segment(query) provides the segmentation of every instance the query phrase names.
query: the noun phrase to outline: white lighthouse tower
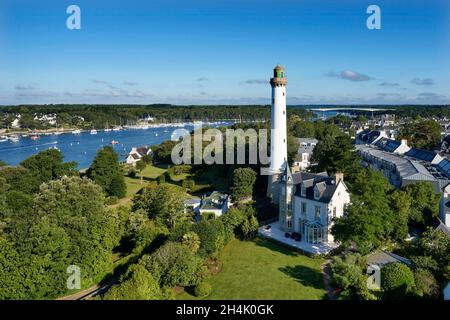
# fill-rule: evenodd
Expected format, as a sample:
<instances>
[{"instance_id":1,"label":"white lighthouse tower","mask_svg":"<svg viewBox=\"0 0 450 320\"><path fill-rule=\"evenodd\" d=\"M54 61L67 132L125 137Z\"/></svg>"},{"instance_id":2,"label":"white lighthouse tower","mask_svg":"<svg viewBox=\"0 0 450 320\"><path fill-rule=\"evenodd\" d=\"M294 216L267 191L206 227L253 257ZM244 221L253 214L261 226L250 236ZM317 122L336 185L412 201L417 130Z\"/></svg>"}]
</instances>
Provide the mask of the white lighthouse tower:
<instances>
[{"instance_id":1,"label":"white lighthouse tower","mask_svg":"<svg viewBox=\"0 0 450 320\"><path fill-rule=\"evenodd\" d=\"M274 75L270 82L272 89L271 127L271 153L270 151L271 162L269 171L267 195L272 198L273 203L279 203L279 194L278 196L280 175L287 164L287 141L286 108L286 89L287 81L285 71L285 69L279 65L277 65L274 70Z\"/></svg>"}]
</instances>

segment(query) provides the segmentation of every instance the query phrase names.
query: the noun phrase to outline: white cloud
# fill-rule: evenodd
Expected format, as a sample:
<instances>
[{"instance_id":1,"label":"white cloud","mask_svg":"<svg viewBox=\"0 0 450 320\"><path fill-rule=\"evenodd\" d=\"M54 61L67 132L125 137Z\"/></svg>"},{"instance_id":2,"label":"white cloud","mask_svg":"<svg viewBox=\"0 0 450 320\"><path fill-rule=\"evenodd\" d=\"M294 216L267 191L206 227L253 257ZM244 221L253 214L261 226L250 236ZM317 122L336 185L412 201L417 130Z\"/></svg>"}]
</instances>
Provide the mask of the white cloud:
<instances>
[{"instance_id":1,"label":"white cloud","mask_svg":"<svg viewBox=\"0 0 450 320\"><path fill-rule=\"evenodd\" d=\"M362 74L351 70L345 70L339 73L333 72L328 72L325 76L338 78L340 79L347 80L355 82L360 82L372 80L373 78L367 75Z\"/></svg>"}]
</instances>

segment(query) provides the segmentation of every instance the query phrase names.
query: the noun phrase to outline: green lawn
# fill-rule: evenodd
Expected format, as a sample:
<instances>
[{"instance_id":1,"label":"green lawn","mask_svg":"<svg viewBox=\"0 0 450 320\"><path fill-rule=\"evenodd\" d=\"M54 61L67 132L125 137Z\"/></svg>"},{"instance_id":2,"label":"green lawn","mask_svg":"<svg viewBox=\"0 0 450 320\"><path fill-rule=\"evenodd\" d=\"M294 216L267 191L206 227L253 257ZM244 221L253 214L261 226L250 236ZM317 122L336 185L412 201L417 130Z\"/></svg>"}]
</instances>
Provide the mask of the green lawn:
<instances>
[{"instance_id":1,"label":"green lawn","mask_svg":"<svg viewBox=\"0 0 450 320\"><path fill-rule=\"evenodd\" d=\"M210 281L213 287L212 294L206 299L219 300L248 299L252 300L267 299L295 299L304 300L323 299L327 298L320 266L326 261L321 258L311 258L300 253L270 241L259 238L253 241L244 242L234 239L221 253L222 271L212 276ZM184 291L178 295L176 299L196 299L195 297Z\"/></svg>"},{"instance_id":2,"label":"green lawn","mask_svg":"<svg viewBox=\"0 0 450 320\"><path fill-rule=\"evenodd\" d=\"M147 178L154 179L155 179L167 170L166 168L158 167L151 165L147 165L145 169L141 172L143 173L138 173L138 176L142 175Z\"/></svg>"}]
</instances>

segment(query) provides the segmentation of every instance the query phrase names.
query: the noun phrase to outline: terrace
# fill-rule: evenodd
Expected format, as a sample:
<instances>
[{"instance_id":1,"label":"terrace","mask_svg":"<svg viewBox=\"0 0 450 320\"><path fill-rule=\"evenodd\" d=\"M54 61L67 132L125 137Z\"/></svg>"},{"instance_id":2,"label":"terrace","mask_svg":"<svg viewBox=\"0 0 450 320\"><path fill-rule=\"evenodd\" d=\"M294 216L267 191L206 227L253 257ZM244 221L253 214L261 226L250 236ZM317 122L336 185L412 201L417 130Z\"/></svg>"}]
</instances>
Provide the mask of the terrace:
<instances>
[{"instance_id":1,"label":"terrace","mask_svg":"<svg viewBox=\"0 0 450 320\"><path fill-rule=\"evenodd\" d=\"M278 221L262 226L258 229L258 234L264 237L272 239L292 247L311 254L318 255L325 255L339 246L335 243L323 243L317 244L309 243L303 240L301 241L297 241L293 239L285 237L285 232L280 229L279 222ZM270 228L267 227L270 226Z\"/></svg>"}]
</instances>

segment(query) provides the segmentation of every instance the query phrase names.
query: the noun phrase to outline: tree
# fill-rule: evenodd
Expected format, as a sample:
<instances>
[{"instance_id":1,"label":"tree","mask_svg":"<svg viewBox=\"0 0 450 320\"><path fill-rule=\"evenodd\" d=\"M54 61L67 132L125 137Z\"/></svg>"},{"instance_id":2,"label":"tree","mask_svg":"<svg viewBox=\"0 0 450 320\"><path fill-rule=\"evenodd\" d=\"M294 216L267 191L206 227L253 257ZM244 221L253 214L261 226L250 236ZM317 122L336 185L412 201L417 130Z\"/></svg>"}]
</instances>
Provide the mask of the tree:
<instances>
[{"instance_id":1,"label":"tree","mask_svg":"<svg viewBox=\"0 0 450 320\"><path fill-rule=\"evenodd\" d=\"M197 297L205 297L211 294L212 288L210 284L206 282L202 282L195 286L194 291L194 295Z\"/></svg>"},{"instance_id":2,"label":"tree","mask_svg":"<svg viewBox=\"0 0 450 320\"><path fill-rule=\"evenodd\" d=\"M258 221L255 215L250 215L243 219L244 220L241 226L241 230L243 238L243 239L247 240L252 239L256 236L258 229L259 226Z\"/></svg>"},{"instance_id":3,"label":"tree","mask_svg":"<svg viewBox=\"0 0 450 320\"><path fill-rule=\"evenodd\" d=\"M166 184L158 185L154 184L150 184L143 189L141 194L136 195L133 201L133 210L143 209L147 213L149 218L155 218L160 224L165 225L171 229L176 225L179 220L185 219L184 210L184 203L185 195L179 188L179 187Z\"/></svg>"},{"instance_id":4,"label":"tree","mask_svg":"<svg viewBox=\"0 0 450 320\"><path fill-rule=\"evenodd\" d=\"M369 169L364 169L357 174L355 181L351 188L356 191L352 197L352 203L346 207L347 215L336 219L331 231L337 241L342 242L346 247L356 243L358 249L362 254L366 254L379 247L385 242L391 239L397 222L396 215L391 209L389 199L387 192L392 188L384 177L382 173Z\"/></svg>"},{"instance_id":5,"label":"tree","mask_svg":"<svg viewBox=\"0 0 450 320\"><path fill-rule=\"evenodd\" d=\"M297 138L292 135L288 135L287 138L287 151L288 163L292 163L294 162L297 155L298 154L299 144L298 138Z\"/></svg>"},{"instance_id":6,"label":"tree","mask_svg":"<svg viewBox=\"0 0 450 320\"><path fill-rule=\"evenodd\" d=\"M195 181L192 179L184 179L182 182L182 187L188 190L192 190L195 186Z\"/></svg>"},{"instance_id":7,"label":"tree","mask_svg":"<svg viewBox=\"0 0 450 320\"><path fill-rule=\"evenodd\" d=\"M179 243L169 242L158 249L153 253L142 258L142 263L144 263L148 271L157 279L162 287L169 287L194 285L202 281L207 271L203 265L203 260L197 256L187 247Z\"/></svg>"},{"instance_id":8,"label":"tree","mask_svg":"<svg viewBox=\"0 0 450 320\"><path fill-rule=\"evenodd\" d=\"M391 194L390 198L391 208L393 213L397 215L396 219L396 223L393 224L394 229L392 233L393 238L397 241L403 241L408 235L408 225L409 215L411 208L413 200L409 193L399 190L397 190Z\"/></svg>"},{"instance_id":9,"label":"tree","mask_svg":"<svg viewBox=\"0 0 450 320\"><path fill-rule=\"evenodd\" d=\"M408 193L411 199L411 204L409 212L409 218L410 222L420 226L430 225L433 219L439 215L439 209L440 195L435 192L432 184L427 182L419 182L417 183L411 184L404 187L404 191Z\"/></svg>"},{"instance_id":10,"label":"tree","mask_svg":"<svg viewBox=\"0 0 450 320\"><path fill-rule=\"evenodd\" d=\"M41 219L45 217L54 222L56 226L63 228L70 240L69 255L69 264L79 265L83 272L82 284L91 284L93 277L110 269L112 265L111 251L118 244L121 237L120 230L120 219L111 210L107 210L104 204L104 197L100 187L87 178L66 177L42 185L34 200L34 208L36 217Z\"/></svg>"},{"instance_id":11,"label":"tree","mask_svg":"<svg viewBox=\"0 0 450 320\"><path fill-rule=\"evenodd\" d=\"M415 291L416 295L420 297L428 299L435 298L439 298L439 285L436 280L433 274L429 270L423 269L417 269L414 271Z\"/></svg>"},{"instance_id":12,"label":"tree","mask_svg":"<svg viewBox=\"0 0 450 320\"><path fill-rule=\"evenodd\" d=\"M20 167L5 167L0 170L0 177L3 178L8 185L10 190L20 191L27 194L32 194L38 191L40 183L37 178L33 177L28 169L18 166Z\"/></svg>"},{"instance_id":13,"label":"tree","mask_svg":"<svg viewBox=\"0 0 450 320\"><path fill-rule=\"evenodd\" d=\"M365 275L366 261L359 253L348 253L342 256L337 256L333 257L331 265L331 274L332 280L335 286L341 289L345 292L347 292L350 297L355 297L359 299L374 299L373 295L370 294L367 287L367 276Z\"/></svg>"},{"instance_id":14,"label":"tree","mask_svg":"<svg viewBox=\"0 0 450 320\"><path fill-rule=\"evenodd\" d=\"M30 157L23 161L21 165L28 170L33 178L35 179L38 186L42 183L50 181L65 176L74 176L79 174L75 167L77 166L76 162L72 162L64 163L62 154L59 150L55 149L50 149L48 150L42 151L37 154Z\"/></svg>"},{"instance_id":15,"label":"tree","mask_svg":"<svg viewBox=\"0 0 450 320\"><path fill-rule=\"evenodd\" d=\"M114 176L111 182L110 189L110 195L111 197L124 198L126 195L127 189L125 181L122 175L117 175L115 176Z\"/></svg>"},{"instance_id":16,"label":"tree","mask_svg":"<svg viewBox=\"0 0 450 320\"><path fill-rule=\"evenodd\" d=\"M238 201L248 197L251 197L253 193L253 187L256 180L256 172L249 168L238 168L233 171L232 184L230 188L231 194L234 201Z\"/></svg>"},{"instance_id":17,"label":"tree","mask_svg":"<svg viewBox=\"0 0 450 320\"><path fill-rule=\"evenodd\" d=\"M289 118L288 122L288 126L289 130L288 131L292 133L294 137L301 138L314 138L315 136L315 130L314 123L312 122L303 120L297 116L293 116Z\"/></svg>"},{"instance_id":18,"label":"tree","mask_svg":"<svg viewBox=\"0 0 450 320\"><path fill-rule=\"evenodd\" d=\"M104 300L158 300L163 299L163 295L161 291L158 283L153 277L151 273L141 264L133 264L128 270L124 276L123 275L120 282L118 285L114 285L103 297Z\"/></svg>"},{"instance_id":19,"label":"tree","mask_svg":"<svg viewBox=\"0 0 450 320\"><path fill-rule=\"evenodd\" d=\"M223 223L220 219L215 219L213 220L203 220L197 223L192 226L192 230L199 235L201 245L199 249L198 254L203 257L215 257L220 251L224 247L226 238L225 229Z\"/></svg>"},{"instance_id":20,"label":"tree","mask_svg":"<svg viewBox=\"0 0 450 320\"><path fill-rule=\"evenodd\" d=\"M107 195L114 196L120 198L124 197L126 192L123 189L125 185L124 178L121 166L119 164L119 157L112 147L108 146L98 151L97 155L87 173L89 178L102 187L102 188Z\"/></svg>"},{"instance_id":21,"label":"tree","mask_svg":"<svg viewBox=\"0 0 450 320\"><path fill-rule=\"evenodd\" d=\"M411 270L405 265L401 263L393 263L386 266L381 269L381 280L382 288L388 298L401 299L412 294L415 286L414 276Z\"/></svg>"},{"instance_id":22,"label":"tree","mask_svg":"<svg viewBox=\"0 0 450 320\"><path fill-rule=\"evenodd\" d=\"M136 170L140 173L141 181L141 185L143 180L142 171L146 168L147 164L144 160L143 160L142 159L140 160L136 163Z\"/></svg>"},{"instance_id":23,"label":"tree","mask_svg":"<svg viewBox=\"0 0 450 320\"><path fill-rule=\"evenodd\" d=\"M421 252L424 256L428 256L432 258L437 264L439 271L444 272L444 269L450 265L450 238L443 232L439 231L435 231L434 232L432 228L428 228L422 235L417 244L418 248L417 252ZM443 274L437 274L442 280Z\"/></svg>"},{"instance_id":24,"label":"tree","mask_svg":"<svg viewBox=\"0 0 450 320\"><path fill-rule=\"evenodd\" d=\"M326 171L330 174L333 174L337 172L343 172L351 182L353 176L357 173L360 167L359 163L359 159L354 149L351 139L346 135L341 134L335 137L329 133L322 138L314 149L312 157L313 161L317 162L317 166L313 169L319 172Z\"/></svg>"},{"instance_id":25,"label":"tree","mask_svg":"<svg viewBox=\"0 0 450 320\"><path fill-rule=\"evenodd\" d=\"M185 234L182 239L182 244L189 248L193 253L197 253L197 252L200 247L200 239L198 235L194 232L189 232Z\"/></svg>"},{"instance_id":26,"label":"tree","mask_svg":"<svg viewBox=\"0 0 450 320\"><path fill-rule=\"evenodd\" d=\"M437 144L438 145L441 140L441 133L442 129L439 123L433 120L425 120L418 122L407 122L402 129L399 134L400 138L407 139L409 145L421 149L433 150Z\"/></svg>"},{"instance_id":27,"label":"tree","mask_svg":"<svg viewBox=\"0 0 450 320\"><path fill-rule=\"evenodd\" d=\"M172 162L171 156L172 152L172 149L180 142L176 141L166 140L157 147L153 148L154 152L153 154L153 158L156 162L164 164L171 164Z\"/></svg>"}]
</instances>

